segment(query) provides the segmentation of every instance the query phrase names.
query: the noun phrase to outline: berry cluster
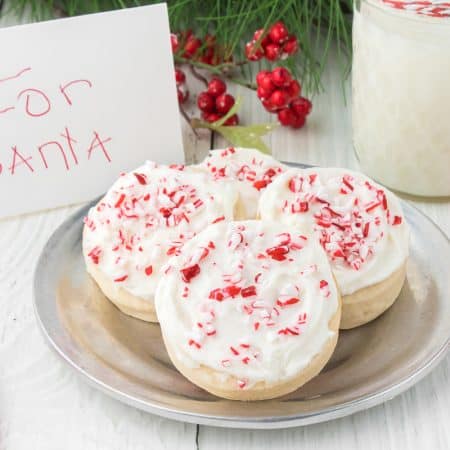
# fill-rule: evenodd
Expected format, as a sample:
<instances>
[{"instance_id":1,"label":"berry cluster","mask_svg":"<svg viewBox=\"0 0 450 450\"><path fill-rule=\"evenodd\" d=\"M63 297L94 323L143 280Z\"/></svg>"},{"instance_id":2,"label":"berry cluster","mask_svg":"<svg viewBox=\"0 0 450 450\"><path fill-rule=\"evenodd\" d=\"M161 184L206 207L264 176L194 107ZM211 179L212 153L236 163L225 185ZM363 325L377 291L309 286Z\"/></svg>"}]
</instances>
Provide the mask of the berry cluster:
<instances>
[{"instance_id":1,"label":"berry cluster","mask_svg":"<svg viewBox=\"0 0 450 450\"><path fill-rule=\"evenodd\" d=\"M175 75L177 91L178 101L181 104L186 102L189 96L189 92L186 85L186 77L184 72L180 69L176 68L175 71Z\"/></svg>"},{"instance_id":2,"label":"berry cluster","mask_svg":"<svg viewBox=\"0 0 450 450\"><path fill-rule=\"evenodd\" d=\"M202 118L206 121L211 123L216 121L223 117L233 107L235 100L233 96L227 93L226 94L227 87L224 81L218 78L212 78L207 87L206 91L200 93L197 100L197 104L202 113ZM233 126L239 124L239 118L235 113L225 121L224 125L229 126Z\"/></svg>"},{"instance_id":3,"label":"berry cluster","mask_svg":"<svg viewBox=\"0 0 450 450\"><path fill-rule=\"evenodd\" d=\"M247 59L239 63L233 64L232 56L227 47L218 44L214 35L207 34L201 39L194 35L191 30L182 31L176 34L171 33L171 45L173 54L177 57L178 61L183 58L182 62L192 66L199 66L204 69L204 64L217 66L224 63L230 63L234 66L245 64L265 58L269 61L276 61L294 54L299 48L296 36L291 34L283 22L279 21L267 29L260 29L256 30L251 41L246 44L245 51ZM259 72L256 79L257 95L266 110L277 114L279 122L284 126L289 126L293 128L300 128L305 124L307 115L311 112L312 104L308 99L301 96L301 84L293 78L290 72L285 67L275 67L272 71L264 70ZM203 119L210 123L216 122L227 114L235 103L234 97L228 93L226 83L218 78L213 78L208 84L206 90L198 95L197 104ZM175 72L178 98L180 105L186 102L189 96L189 92L186 85L186 77L183 71L177 68ZM238 116L234 114L225 121L224 125L236 125L240 122ZM203 78L197 74L197 78Z\"/></svg>"},{"instance_id":4,"label":"berry cluster","mask_svg":"<svg viewBox=\"0 0 450 450\"><path fill-rule=\"evenodd\" d=\"M257 88L257 95L266 110L272 113L277 113L279 122L285 126L290 126L294 128L300 128L305 124L306 116L310 113L312 106L311 102L307 99L300 96L301 92L301 85L297 80L293 79L289 71L283 67L277 67L271 71L263 70L259 72L256 78Z\"/></svg>"},{"instance_id":5,"label":"berry cluster","mask_svg":"<svg viewBox=\"0 0 450 450\"><path fill-rule=\"evenodd\" d=\"M256 61L261 59L264 57L270 61L275 61L281 58L283 59L295 53L298 49L298 42L295 35L290 35L287 28L283 22L277 22L271 26L267 33L264 29L260 29L255 32L251 41L246 44L245 49L246 56L249 61Z\"/></svg>"},{"instance_id":6,"label":"berry cluster","mask_svg":"<svg viewBox=\"0 0 450 450\"><path fill-rule=\"evenodd\" d=\"M176 34L171 33L171 41L172 53L175 55L179 55L186 59L197 61L210 65L217 65L226 62L231 62L232 57L226 49L216 43L216 36L207 34L202 43L202 40L194 35L190 29Z\"/></svg>"}]
</instances>

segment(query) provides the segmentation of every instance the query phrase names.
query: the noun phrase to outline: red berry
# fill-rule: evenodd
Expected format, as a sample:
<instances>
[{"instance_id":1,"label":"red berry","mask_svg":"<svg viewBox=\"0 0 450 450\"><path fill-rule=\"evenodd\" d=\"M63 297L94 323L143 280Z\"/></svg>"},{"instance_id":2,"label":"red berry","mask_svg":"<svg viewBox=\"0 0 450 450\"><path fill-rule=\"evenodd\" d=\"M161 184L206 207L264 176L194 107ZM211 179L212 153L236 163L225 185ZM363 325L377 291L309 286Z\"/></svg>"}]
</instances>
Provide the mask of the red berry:
<instances>
[{"instance_id":1,"label":"red berry","mask_svg":"<svg viewBox=\"0 0 450 450\"><path fill-rule=\"evenodd\" d=\"M219 96L216 99L215 103L217 112L225 114L229 111L234 104L235 100L233 96L229 94L223 94Z\"/></svg>"},{"instance_id":2,"label":"red berry","mask_svg":"<svg viewBox=\"0 0 450 450\"><path fill-rule=\"evenodd\" d=\"M273 82L272 81L272 77L270 73L263 78L262 79L260 84L259 85L259 86L267 91L272 92L275 88L275 86Z\"/></svg>"},{"instance_id":3,"label":"red berry","mask_svg":"<svg viewBox=\"0 0 450 450\"><path fill-rule=\"evenodd\" d=\"M306 117L303 115L294 115L294 118L292 123L291 124L292 127L297 129L303 127L306 121Z\"/></svg>"},{"instance_id":4,"label":"red berry","mask_svg":"<svg viewBox=\"0 0 450 450\"><path fill-rule=\"evenodd\" d=\"M298 97L300 95L301 91L301 87L300 83L296 80L292 80L289 85L285 89L289 97L289 98L293 99Z\"/></svg>"},{"instance_id":5,"label":"red berry","mask_svg":"<svg viewBox=\"0 0 450 450\"><path fill-rule=\"evenodd\" d=\"M265 36L261 39L265 31L264 29L259 29L254 32L253 39L254 42L258 42L260 39L260 42L259 42L262 48L265 48L266 45L270 43L270 39L268 35Z\"/></svg>"},{"instance_id":6,"label":"red berry","mask_svg":"<svg viewBox=\"0 0 450 450\"><path fill-rule=\"evenodd\" d=\"M291 109L295 112L296 115L304 116L308 115L311 111L312 107L312 103L307 99L303 97L300 97L293 100L290 105Z\"/></svg>"},{"instance_id":7,"label":"red berry","mask_svg":"<svg viewBox=\"0 0 450 450\"><path fill-rule=\"evenodd\" d=\"M262 81L262 79L269 75L270 78L270 72L266 70L262 70L260 71L259 71L256 77L256 81L257 85L260 85Z\"/></svg>"},{"instance_id":8,"label":"red berry","mask_svg":"<svg viewBox=\"0 0 450 450\"><path fill-rule=\"evenodd\" d=\"M175 69L175 76L176 82L177 84L181 84L185 82L186 78L185 74L182 70L178 69Z\"/></svg>"},{"instance_id":9,"label":"red berry","mask_svg":"<svg viewBox=\"0 0 450 450\"><path fill-rule=\"evenodd\" d=\"M287 41L284 43L283 48L283 53L286 53L287 55L291 55L295 53L298 49L298 43L297 39L294 35L290 35Z\"/></svg>"},{"instance_id":10,"label":"red berry","mask_svg":"<svg viewBox=\"0 0 450 450\"><path fill-rule=\"evenodd\" d=\"M278 89L277 88L271 95L269 99L270 103L275 107L277 108L281 108L286 106L288 102L288 95L285 91Z\"/></svg>"},{"instance_id":11,"label":"red berry","mask_svg":"<svg viewBox=\"0 0 450 450\"><path fill-rule=\"evenodd\" d=\"M209 83L208 85L207 92L214 97L217 97L222 94L226 91L226 86L225 82L217 78L213 78Z\"/></svg>"},{"instance_id":12,"label":"red berry","mask_svg":"<svg viewBox=\"0 0 450 450\"><path fill-rule=\"evenodd\" d=\"M264 107L268 112L275 112L278 108L273 105L270 101L269 99L263 99L261 100Z\"/></svg>"},{"instance_id":13,"label":"red berry","mask_svg":"<svg viewBox=\"0 0 450 450\"><path fill-rule=\"evenodd\" d=\"M272 42L276 44L280 44L282 43L287 39L288 35L288 31L286 27L283 23L284 22L277 22L270 28L269 32L269 36Z\"/></svg>"},{"instance_id":14,"label":"red berry","mask_svg":"<svg viewBox=\"0 0 450 450\"><path fill-rule=\"evenodd\" d=\"M245 49L245 53L248 60L253 61L257 61L261 59L264 55L264 52L260 45L256 45L255 41L251 41L246 44Z\"/></svg>"},{"instance_id":15,"label":"red berry","mask_svg":"<svg viewBox=\"0 0 450 450\"><path fill-rule=\"evenodd\" d=\"M261 28L261 29L256 30L253 35L253 40L256 41L260 39L264 33L265 30Z\"/></svg>"},{"instance_id":16,"label":"red berry","mask_svg":"<svg viewBox=\"0 0 450 450\"><path fill-rule=\"evenodd\" d=\"M200 59L201 62L206 64L213 65L213 62L215 57L215 53L214 48L210 47L205 49Z\"/></svg>"},{"instance_id":17,"label":"red berry","mask_svg":"<svg viewBox=\"0 0 450 450\"><path fill-rule=\"evenodd\" d=\"M186 41L192 37L193 37L193 31L190 29L188 29L180 32L180 36L181 40L182 40Z\"/></svg>"},{"instance_id":18,"label":"red berry","mask_svg":"<svg viewBox=\"0 0 450 450\"><path fill-rule=\"evenodd\" d=\"M224 122L225 127L226 126L235 126L239 124L239 119L237 115L235 114L231 116Z\"/></svg>"},{"instance_id":19,"label":"red berry","mask_svg":"<svg viewBox=\"0 0 450 450\"><path fill-rule=\"evenodd\" d=\"M291 74L290 73L286 68L282 67L276 67L272 72L271 76L271 80L273 84L279 87L283 87L288 85L292 80Z\"/></svg>"},{"instance_id":20,"label":"red berry","mask_svg":"<svg viewBox=\"0 0 450 450\"><path fill-rule=\"evenodd\" d=\"M291 126L294 122L296 118L294 113L291 109L287 108L283 108L285 109L281 109L278 113L278 119L280 123L284 126Z\"/></svg>"},{"instance_id":21,"label":"red berry","mask_svg":"<svg viewBox=\"0 0 450 450\"><path fill-rule=\"evenodd\" d=\"M280 58L281 49L280 46L276 44L270 43L264 49L265 57L270 61L274 61Z\"/></svg>"},{"instance_id":22,"label":"red berry","mask_svg":"<svg viewBox=\"0 0 450 450\"><path fill-rule=\"evenodd\" d=\"M171 33L170 37L171 41L171 42L172 53L176 54L179 49L179 45L178 36L175 34Z\"/></svg>"},{"instance_id":23,"label":"red berry","mask_svg":"<svg viewBox=\"0 0 450 450\"><path fill-rule=\"evenodd\" d=\"M222 115L219 114L214 112L209 113L203 112L202 114L202 118L206 121L210 123L215 122L222 118Z\"/></svg>"},{"instance_id":24,"label":"red berry","mask_svg":"<svg viewBox=\"0 0 450 450\"><path fill-rule=\"evenodd\" d=\"M188 38L184 46L185 55L183 55L187 58L194 56L202 44L200 40L200 39L197 38L193 36Z\"/></svg>"},{"instance_id":25,"label":"red berry","mask_svg":"<svg viewBox=\"0 0 450 450\"><path fill-rule=\"evenodd\" d=\"M186 102L189 96L189 91L188 91L184 89L177 88L177 94L179 103L183 103Z\"/></svg>"},{"instance_id":26,"label":"red berry","mask_svg":"<svg viewBox=\"0 0 450 450\"><path fill-rule=\"evenodd\" d=\"M197 100L197 104L199 109L204 112L213 112L215 108L215 103L214 99L211 95L206 92L201 92L198 97Z\"/></svg>"},{"instance_id":27,"label":"red berry","mask_svg":"<svg viewBox=\"0 0 450 450\"><path fill-rule=\"evenodd\" d=\"M262 100L267 99L269 98L272 92L272 90L267 90L265 89L261 86L260 85L257 89L257 94L258 98Z\"/></svg>"}]
</instances>

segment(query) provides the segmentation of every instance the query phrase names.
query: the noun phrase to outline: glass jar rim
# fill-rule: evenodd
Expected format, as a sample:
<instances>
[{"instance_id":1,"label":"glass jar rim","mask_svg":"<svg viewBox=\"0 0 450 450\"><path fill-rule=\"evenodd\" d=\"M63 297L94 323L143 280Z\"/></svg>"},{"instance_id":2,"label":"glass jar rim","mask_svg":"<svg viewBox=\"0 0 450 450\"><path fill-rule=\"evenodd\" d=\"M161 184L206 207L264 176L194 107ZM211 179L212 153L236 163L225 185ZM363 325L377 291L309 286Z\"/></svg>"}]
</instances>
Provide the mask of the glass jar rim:
<instances>
[{"instance_id":1,"label":"glass jar rim","mask_svg":"<svg viewBox=\"0 0 450 450\"><path fill-rule=\"evenodd\" d=\"M362 4L366 4L369 8L373 8L382 14L386 14L392 17L400 18L403 20L419 23L425 23L432 25L442 25L445 19L450 19L450 15L438 16L427 14L421 14L416 12L416 11L404 8L397 8L391 4L382 0L355 0L354 6L359 12ZM434 7L440 7L437 2ZM450 6L448 7L450 12Z\"/></svg>"}]
</instances>

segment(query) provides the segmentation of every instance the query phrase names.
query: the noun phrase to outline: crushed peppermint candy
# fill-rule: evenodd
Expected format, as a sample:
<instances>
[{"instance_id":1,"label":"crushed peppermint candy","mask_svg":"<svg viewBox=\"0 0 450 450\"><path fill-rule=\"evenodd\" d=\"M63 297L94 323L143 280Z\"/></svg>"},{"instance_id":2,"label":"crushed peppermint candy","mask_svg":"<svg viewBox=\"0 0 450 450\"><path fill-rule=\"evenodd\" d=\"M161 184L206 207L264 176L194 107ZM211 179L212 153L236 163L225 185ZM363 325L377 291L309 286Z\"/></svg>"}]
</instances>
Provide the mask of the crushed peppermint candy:
<instances>
[{"instance_id":1,"label":"crushed peppermint candy","mask_svg":"<svg viewBox=\"0 0 450 450\"><path fill-rule=\"evenodd\" d=\"M172 346L197 362L235 376L241 389L248 387L255 381L255 372L262 377L278 363L270 360L280 346L281 358L289 358L292 353L287 349L294 348L301 354L304 348L317 353L317 347L302 344L302 339L307 339L310 322L314 323L315 333L323 333L325 342L329 335L328 322L338 307L337 291L326 256L317 241L298 232L296 228L265 221L245 221L241 222L220 222L207 228L184 245L173 263L175 269L161 280L156 303L162 329L166 338L170 340L172 328L183 339ZM288 367L294 367L299 362L291 361ZM206 256L199 257L207 249ZM317 262L311 265L311 259Z\"/></svg>"},{"instance_id":2,"label":"crushed peppermint candy","mask_svg":"<svg viewBox=\"0 0 450 450\"><path fill-rule=\"evenodd\" d=\"M216 220L229 220L237 198L237 191L228 183L218 185L208 173L190 170L180 165L162 166L150 162L128 173L123 173L97 205L90 210L84 221L83 249L88 263L98 266L103 273L138 297L152 299L159 279L165 272L165 265L170 258L179 254L183 244L197 233ZM197 262L207 256L210 248L206 247L197 253L190 265L194 267ZM185 269L186 280L190 280L197 275L194 269Z\"/></svg>"},{"instance_id":3,"label":"crushed peppermint candy","mask_svg":"<svg viewBox=\"0 0 450 450\"><path fill-rule=\"evenodd\" d=\"M351 173L345 173L340 176L333 177L323 183L317 173L305 173L301 172L293 175L286 182L288 190L291 194L288 199L284 199L281 206L282 213L286 215L300 215L307 212L308 218L312 217L315 225L314 229L322 246L327 253L331 261L344 265L355 270L360 270L361 266L372 257L376 250L377 244L383 237L382 219L393 226L400 225L403 217L396 215L390 220L390 212L386 194L384 190L368 181L355 178ZM279 259L283 257L281 252L276 254Z\"/></svg>"},{"instance_id":4,"label":"crushed peppermint candy","mask_svg":"<svg viewBox=\"0 0 450 450\"><path fill-rule=\"evenodd\" d=\"M286 167L275 159L256 150L230 147L222 150L215 150L211 151L209 156L198 166L209 171L217 181L230 180L236 182L237 187L241 193L241 199L245 212L246 218L255 218L259 196L276 177L285 171Z\"/></svg>"}]
</instances>

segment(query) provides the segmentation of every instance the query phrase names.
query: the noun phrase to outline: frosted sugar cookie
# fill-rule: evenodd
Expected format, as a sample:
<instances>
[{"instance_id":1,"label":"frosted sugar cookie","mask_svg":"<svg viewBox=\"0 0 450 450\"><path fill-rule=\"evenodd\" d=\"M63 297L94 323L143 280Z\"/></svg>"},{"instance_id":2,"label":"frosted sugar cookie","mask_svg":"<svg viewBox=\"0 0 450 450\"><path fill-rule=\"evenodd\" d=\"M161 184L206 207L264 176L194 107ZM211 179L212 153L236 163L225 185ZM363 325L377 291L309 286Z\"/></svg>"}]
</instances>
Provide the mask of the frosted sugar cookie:
<instances>
[{"instance_id":1,"label":"frosted sugar cookie","mask_svg":"<svg viewBox=\"0 0 450 450\"><path fill-rule=\"evenodd\" d=\"M237 199L237 192L230 182L214 182L208 173L193 173L182 166L159 166L149 162L135 170L121 176L108 191L104 197L90 210L86 218L83 236L83 250L88 271L108 298L126 314L148 321L157 321L154 306L154 293L162 272L162 267L172 255L177 254L183 243L212 223L223 220L232 220Z\"/></svg>"},{"instance_id":2,"label":"frosted sugar cookie","mask_svg":"<svg viewBox=\"0 0 450 450\"><path fill-rule=\"evenodd\" d=\"M207 158L200 164L195 167L202 169L206 169L218 180L228 179L235 181L240 195L238 219L252 219L256 218L257 209L259 197L266 187L281 173L287 169L287 167L269 155L266 155L255 149L247 148L235 148L231 147L223 150L212 150Z\"/></svg>"},{"instance_id":3,"label":"frosted sugar cookie","mask_svg":"<svg viewBox=\"0 0 450 450\"><path fill-rule=\"evenodd\" d=\"M390 307L398 295L404 282L407 256L409 234L399 202L393 194L363 175L346 169L326 168L314 168L305 170L293 169L278 177L262 195L259 207L260 219L278 221L291 225L295 224L305 231L314 232L328 255L343 301L341 328L345 329L355 327L371 321Z\"/></svg>"},{"instance_id":4,"label":"frosted sugar cookie","mask_svg":"<svg viewBox=\"0 0 450 450\"><path fill-rule=\"evenodd\" d=\"M179 255L170 260L156 292L155 302L165 344L173 363L183 375L202 388L220 397L237 400L259 400L277 397L295 390L320 372L332 354L337 341L340 316L340 299L326 255L316 240L302 235L293 227L272 222L256 221L244 221L213 224L184 245Z\"/></svg>"}]
</instances>

